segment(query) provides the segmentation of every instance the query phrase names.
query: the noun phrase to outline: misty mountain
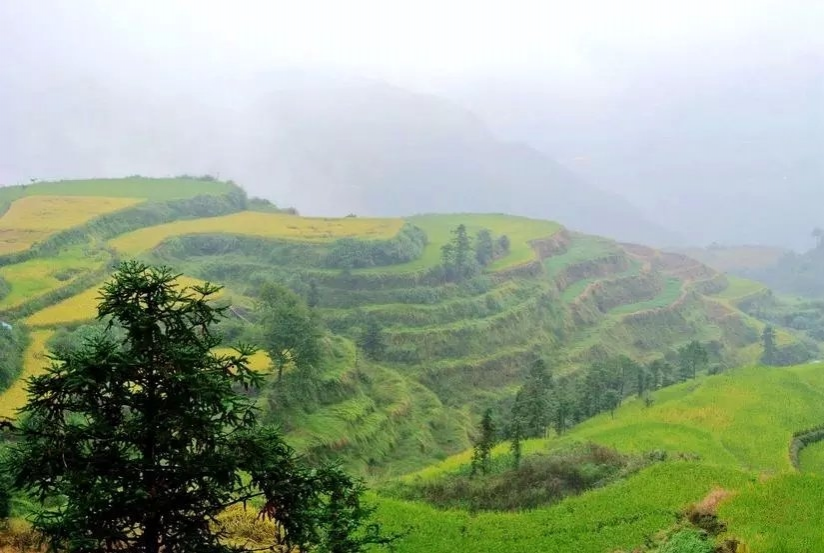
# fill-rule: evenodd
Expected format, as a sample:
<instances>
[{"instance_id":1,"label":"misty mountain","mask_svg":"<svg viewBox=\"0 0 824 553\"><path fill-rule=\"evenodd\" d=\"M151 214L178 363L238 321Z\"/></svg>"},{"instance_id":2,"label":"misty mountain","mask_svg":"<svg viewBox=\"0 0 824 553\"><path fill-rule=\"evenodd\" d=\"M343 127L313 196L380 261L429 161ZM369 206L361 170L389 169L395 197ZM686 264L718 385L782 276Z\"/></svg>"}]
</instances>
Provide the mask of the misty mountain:
<instances>
[{"instance_id":1,"label":"misty mountain","mask_svg":"<svg viewBox=\"0 0 824 553\"><path fill-rule=\"evenodd\" d=\"M285 71L262 76L212 80L159 92L124 87L71 77L45 88L24 88L19 79L4 91L0 116L9 131L0 138L0 174L7 184L32 178L210 173L237 180L252 193L312 214L398 215L429 212L500 212L554 219L572 228L628 240L660 244L676 242L676 238L646 220L637 209L616 194L607 193L583 181L553 159L526 144L502 141L474 114L438 97L414 93L382 83L340 75Z\"/></svg>"},{"instance_id":2,"label":"misty mountain","mask_svg":"<svg viewBox=\"0 0 824 553\"><path fill-rule=\"evenodd\" d=\"M809 246L811 229L824 223L820 207L824 201L824 61L821 51L800 55L776 49L769 55L743 50L703 59L665 59L634 67L620 66L622 79L615 79L613 66L596 67L587 84L534 79L507 79L502 77L455 83L439 91L461 101L486 119L501 136L523 140L552 155L586 179L609 191L620 192L649 218L676 231L691 243L705 245L718 241L730 244L763 244L803 248Z\"/></svg>"}]
</instances>

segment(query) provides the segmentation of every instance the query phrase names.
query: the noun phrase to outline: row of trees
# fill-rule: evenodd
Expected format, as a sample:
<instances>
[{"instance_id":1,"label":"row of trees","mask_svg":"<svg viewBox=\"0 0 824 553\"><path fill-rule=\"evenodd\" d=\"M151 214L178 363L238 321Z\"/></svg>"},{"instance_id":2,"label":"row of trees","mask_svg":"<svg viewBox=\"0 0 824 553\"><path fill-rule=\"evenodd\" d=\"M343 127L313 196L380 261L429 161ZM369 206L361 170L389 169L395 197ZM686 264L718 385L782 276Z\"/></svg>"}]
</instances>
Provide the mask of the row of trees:
<instances>
[{"instance_id":1,"label":"row of trees","mask_svg":"<svg viewBox=\"0 0 824 553\"><path fill-rule=\"evenodd\" d=\"M486 473L490 465L489 456L494 445L502 439L510 440L513 460L516 466L521 462L521 440L544 437L550 429L560 435L573 425L604 412L613 413L625 398L635 394L649 406L652 402L650 392L669 385L695 378L699 373L711 370L708 349L701 342L693 341L677 350L675 364L663 358L643 365L625 356L598 361L583 370L563 378L555 379L545 361L539 358L530 365L525 381L516 394L504 424L496 426L491 409L485 412L478 433L473 456L473 473Z\"/></svg>"},{"instance_id":2,"label":"row of trees","mask_svg":"<svg viewBox=\"0 0 824 553\"><path fill-rule=\"evenodd\" d=\"M453 282L460 282L477 274L495 259L507 254L510 248L510 240L505 234L495 239L487 228L479 230L473 240L469 235L465 225L461 224L452 231L452 238L448 243L442 246L441 259L441 268L445 280Z\"/></svg>"}]
</instances>

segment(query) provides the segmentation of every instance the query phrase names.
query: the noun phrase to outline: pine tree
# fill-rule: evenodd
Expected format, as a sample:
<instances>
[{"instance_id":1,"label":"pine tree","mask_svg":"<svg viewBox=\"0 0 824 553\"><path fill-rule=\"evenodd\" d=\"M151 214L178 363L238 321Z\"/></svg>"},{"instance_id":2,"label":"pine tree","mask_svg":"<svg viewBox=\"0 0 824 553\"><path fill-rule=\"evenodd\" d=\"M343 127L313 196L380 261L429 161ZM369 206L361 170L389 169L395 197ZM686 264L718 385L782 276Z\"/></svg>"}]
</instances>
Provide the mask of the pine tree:
<instances>
[{"instance_id":1,"label":"pine tree","mask_svg":"<svg viewBox=\"0 0 824 553\"><path fill-rule=\"evenodd\" d=\"M762 335L763 352L761 360L764 365L774 365L777 360L776 333L773 326L767 325L764 329Z\"/></svg>"},{"instance_id":2,"label":"pine tree","mask_svg":"<svg viewBox=\"0 0 824 553\"><path fill-rule=\"evenodd\" d=\"M523 425L523 432L525 437L542 437L546 434L546 430L553 419L553 413L556 407L555 397L552 393L552 377L544 360L538 358L530 367L528 376L524 384L517 392L513 409L513 416L521 420Z\"/></svg>"},{"instance_id":3,"label":"pine tree","mask_svg":"<svg viewBox=\"0 0 824 553\"><path fill-rule=\"evenodd\" d=\"M318 285L316 280L312 279L309 283L309 287L307 295L307 303L308 307L313 308L318 307L320 300L320 293Z\"/></svg>"},{"instance_id":4,"label":"pine tree","mask_svg":"<svg viewBox=\"0 0 824 553\"><path fill-rule=\"evenodd\" d=\"M476 234L475 247L476 260L481 267L484 267L490 263L495 257L495 248L491 233L486 229L482 229Z\"/></svg>"},{"instance_id":5,"label":"pine tree","mask_svg":"<svg viewBox=\"0 0 824 553\"><path fill-rule=\"evenodd\" d=\"M522 457L522 441L524 437L523 434L523 426L521 420L517 417L515 417L512 422L510 441L510 450L512 457L513 469L517 470L520 466Z\"/></svg>"},{"instance_id":6,"label":"pine tree","mask_svg":"<svg viewBox=\"0 0 824 553\"><path fill-rule=\"evenodd\" d=\"M363 486L336 467L306 468L274 428L259 426L253 402L239 391L257 389L264 378L248 367L253 348L240 347L234 355L215 354L221 339L211 330L224 311L209 303L219 288L208 284L181 290L172 272L132 262L125 263L102 290L98 317L121 331L93 335L81 348L53 356L50 369L29 381L28 396L3 473L11 475L14 486L42 505L33 516L33 526L47 538L51 550L74 553L225 553L250 550L248 546L228 546L218 514L233 505L245 505L254 498L263 505L259 515L272 520L271 551L361 551L368 543L386 542L372 527L363 526L371 511L360 503Z\"/></svg>"},{"instance_id":7,"label":"pine tree","mask_svg":"<svg viewBox=\"0 0 824 553\"><path fill-rule=\"evenodd\" d=\"M383 331L376 319L369 319L365 330L360 339L359 344L361 348L369 358L375 359L380 358L386 348L386 341Z\"/></svg>"},{"instance_id":8,"label":"pine tree","mask_svg":"<svg viewBox=\"0 0 824 553\"><path fill-rule=\"evenodd\" d=\"M491 460L491 452L495 444L495 433L496 431L491 409L487 409L484 413L480 426L480 435L473 448L473 455L471 467L471 475L474 476L479 472L485 475L489 473Z\"/></svg>"}]
</instances>

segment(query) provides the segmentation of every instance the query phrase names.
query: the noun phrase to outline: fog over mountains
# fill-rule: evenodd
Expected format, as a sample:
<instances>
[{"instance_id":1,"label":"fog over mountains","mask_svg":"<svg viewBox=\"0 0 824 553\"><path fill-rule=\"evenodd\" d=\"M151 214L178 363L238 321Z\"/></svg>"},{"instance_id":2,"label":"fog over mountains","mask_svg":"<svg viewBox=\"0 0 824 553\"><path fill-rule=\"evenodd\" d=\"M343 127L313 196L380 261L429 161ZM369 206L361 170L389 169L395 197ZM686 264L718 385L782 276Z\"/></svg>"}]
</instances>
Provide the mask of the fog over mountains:
<instances>
[{"instance_id":1,"label":"fog over mountains","mask_svg":"<svg viewBox=\"0 0 824 553\"><path fill-rule=\"evenodd\" d=\"M618 7L590 1L581 6L516 4L494 10L468 4L444 7L434 19L435 6L406 7L397 14L378 4L358 2L347 9L263 2L232 10L217 3L168 5L158 2L111 4L91 1L11 4L0 5L0 122L0 184L69 177L211 173L240 182L251 192L311 214L403 214L438 211L495 211L556 219L573 228L656 245L760 243L801 248L810 245L809 230L824 223L824 65L824 7L815 2L758 3L698 3L671 9L635 0Z\"/></svg>"},{"instance_id":2,"label":"fog over mountains","mask_svg":"<svg viewBox=\"0 0 824 553\"><path fill-rule=\"evenodd\" d=\"M235 179L252 193L295 206L306 214L343 215L351 212L364 215L402 215L427 212L505 212L560 220L574 228L631 240L647 240L662 232L621 197L598 190L546 155L525 143L505 142L494 135L476 115L448 101L364 79L284 71L251 81L233 80L231 90L219 82L201 85L212 93L208 101L188 100L183 95L147 98L102 86L76 83L51 91L22 94L6 119L10 131L3 139L3 174L14 180L95 175L211 173ZM41 107L36 114L24 109L34 96Z\"/></svg>"}]
</instances>

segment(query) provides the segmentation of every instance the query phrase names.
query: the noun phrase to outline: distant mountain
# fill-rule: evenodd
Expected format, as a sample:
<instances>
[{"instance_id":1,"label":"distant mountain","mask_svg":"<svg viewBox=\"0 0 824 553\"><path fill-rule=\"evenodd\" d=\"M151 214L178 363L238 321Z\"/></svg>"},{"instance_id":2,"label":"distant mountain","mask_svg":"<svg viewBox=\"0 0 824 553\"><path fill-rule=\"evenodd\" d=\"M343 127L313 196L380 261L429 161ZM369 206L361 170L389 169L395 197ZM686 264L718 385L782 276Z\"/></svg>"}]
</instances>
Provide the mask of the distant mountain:
<instances>
[{"instance_id":1,"label":"distant mountain","mask_svg":"<svg viewBox=\"0 0 824 553\"><path fill-rule=\"evenodd\" d=\"M771 56L742 56L731 59L701 58L701 63L681 64L655 58L638 68L616 68L609 64L592 68L591 80L570 82L529 74L519 79L491 78L439 88L436 92L454 98L482 116L496 133L508 138L524 140L561 161L584 178L606 190L619 192L653 221L665 225L693 244L707 245L713 242L807 248L811 229L824 225L820 207L824 200L824 62L820 49L800 56L771 47Z\"/></svg>"},{"instance_id":2,"label":"distant mountain","mask_svg":"<svg viewBox=\"0 0 824 553\"><path fill-rule=\"evenodd\" d=\"M7 131L0 139L0 179L8 184L36 178L111 176L138 173L157 175L185 173L214 173L237 180L253 193L316 214L340 215L348 213L397 215L430 212L501 212L553 219L579 230L658 245L676 243L678 238L648 220L624 199L586 183L557 162L528 145L501 141L474 114L438 97L417 94L382 83L338 75L283 72L264 77L225 79L165 92L129 90L69 77L46 88L28 89L19 79L4 89L0 113Z\"/></svg>"}]
</instances>

